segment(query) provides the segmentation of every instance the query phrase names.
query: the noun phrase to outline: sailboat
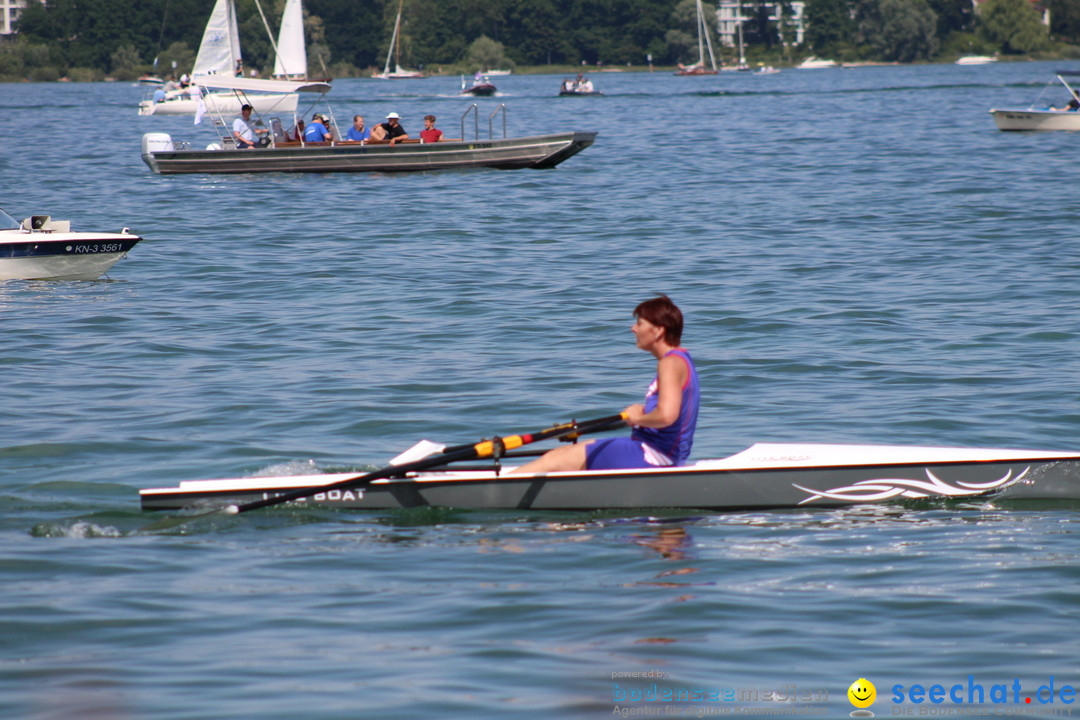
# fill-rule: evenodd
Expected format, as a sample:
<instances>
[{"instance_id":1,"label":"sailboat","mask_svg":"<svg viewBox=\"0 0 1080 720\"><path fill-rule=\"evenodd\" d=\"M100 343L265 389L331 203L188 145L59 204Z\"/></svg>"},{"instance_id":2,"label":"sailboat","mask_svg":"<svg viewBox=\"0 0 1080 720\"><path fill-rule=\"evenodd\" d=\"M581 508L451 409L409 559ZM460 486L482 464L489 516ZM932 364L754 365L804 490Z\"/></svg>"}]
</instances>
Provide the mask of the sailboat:
<instances>
[{"instance_id":1,"label":"sailboat","mask_svg":"<svg viewBox=\"0 0 1080 720\"><path fill-rule=\"evenodd\" d=\"M697 62L689 66L679 65L679 70L673 74L682 76L713 75L718 73L716 62L701 0L697 0L696 6L699 53L699 58ZM707 42L711 70L706 67L704 49Z\"/></svg>"},{"instance_id":2,"label":"sailboat","mask_svg":"<svg viewBox=\"0 0 1080 720\"><path fill-rule=\"evenodd\" d=\"M287 0L283 13L276 48L274 77L285 79L308 79L307 57L304 37L302 0Z\"/></svg>"},{"instance_id":3,"label":"sailboat","mask_svg":"<svg viewBox=\"0 0 1080 720\"><path fill-rule=\"evenodd\" d=\"M425 77L424 72L407 70L400 66L400 46L398 42L403 5L403 0L399 0L399 7L383 73L375 73L372 77L379 79L408 79ZM395 71L390 70L391 57L395 59Z\"/></svg>"},{"instance_id":4,"label":"sailboat","mask_svg":"<svg viewBox=\"0 0 1080 720\"><path fill-rule=\"evenodd\" d=\"M251 104L257 113L278 112L289 115L295 112L298 102L298 96L289 90L295 83L284 83L278 88L268 80L260 81L266 91L251 94L224 91L208 94L200 85L200 78L206 79L210 76L232 76L242 74L243 66L234 0L217 0L205 29L192 73L192 82L188 87L166 92L163 98L145 100L139 104L139 115L197 115L201 102L205 108L209 102L221 114L238 114L243 104ZM303 69L306 74L306 58ZM303 43L302 31L299 39ZM286 13L291 10L287 4Z\"/></svg>"}]
</instances>

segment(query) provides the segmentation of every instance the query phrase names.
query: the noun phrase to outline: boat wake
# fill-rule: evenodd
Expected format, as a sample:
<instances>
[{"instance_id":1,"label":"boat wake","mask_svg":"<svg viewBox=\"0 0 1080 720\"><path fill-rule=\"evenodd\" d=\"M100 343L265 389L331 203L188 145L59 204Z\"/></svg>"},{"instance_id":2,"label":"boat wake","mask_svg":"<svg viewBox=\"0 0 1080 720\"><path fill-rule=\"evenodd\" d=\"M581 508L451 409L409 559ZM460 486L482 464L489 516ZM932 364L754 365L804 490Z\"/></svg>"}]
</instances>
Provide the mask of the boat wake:
<instances>
[{"instance_id":1,"label":"boat wake","mask_svg":"<svg viewBox=\"0 0 1080 720\"><path fill-rule=\"evenodd\" d=\"M32 528L30 533L33 537L46 538L63 538L76 539L99 538L117 538L122 537L126 534L114 527L98 525L92 522L78 521L70 525L65 525L58 523L39 523Z\"/></svg>"}]
</instances>

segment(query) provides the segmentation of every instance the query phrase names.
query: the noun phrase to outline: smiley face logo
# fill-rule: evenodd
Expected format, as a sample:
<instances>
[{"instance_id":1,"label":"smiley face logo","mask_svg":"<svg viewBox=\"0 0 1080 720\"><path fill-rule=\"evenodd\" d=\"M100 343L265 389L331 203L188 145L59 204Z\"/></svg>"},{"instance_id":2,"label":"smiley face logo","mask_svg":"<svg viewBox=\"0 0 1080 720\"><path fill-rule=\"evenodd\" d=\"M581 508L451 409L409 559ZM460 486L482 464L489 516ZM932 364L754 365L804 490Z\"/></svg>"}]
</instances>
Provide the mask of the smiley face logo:
<instances>
[{"instance_id":1,"label":"smiley face logo","mask_svg":"<svg viewBox=\"0 0 1080 720\"><path fill-rule=\"evenodd\" d=\"M863 709L867 708L874 703L876 696L876 689L874 685L864 678L860 678L851 685L848 690L848 697L853 706Z\"/></svg>"}]
</instances>

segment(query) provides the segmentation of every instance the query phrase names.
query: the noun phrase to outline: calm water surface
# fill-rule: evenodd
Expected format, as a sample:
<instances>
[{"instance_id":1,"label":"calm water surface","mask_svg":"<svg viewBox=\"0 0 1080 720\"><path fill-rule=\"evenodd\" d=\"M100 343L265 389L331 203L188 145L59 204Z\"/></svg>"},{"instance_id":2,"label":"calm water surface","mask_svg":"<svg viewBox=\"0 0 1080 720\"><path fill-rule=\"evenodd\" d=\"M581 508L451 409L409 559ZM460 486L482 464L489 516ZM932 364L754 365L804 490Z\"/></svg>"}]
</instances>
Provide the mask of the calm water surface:
<instances>
[{"instance_id":1,"label":"calm water surface","mask_svg":"<svg viewBox=\"0 0 1080 720\"><path fill-rule=\"evenodd\" d=\"M0 578L0 716L16 718L559 718L807 712L846 718L848 686L861 677L877 685L876 716L894 715L893 686L982 684L987 703L953 709L1053 717L1071 708L1060 688L1080 685L1076 637L1080 506L1004 507L987 504L633 518L610 514L357 513L282 508L146 534L136 491L190 479L298 471L368 470L422 438L456 442L614 412L640 397L654 367L630 337L631 307L654 292L668 292L684 309L705 395L694 457L720 457L758 441L872 442L1077 449L1080 445L1076 134L1000 134L986 109L1028 103L1061 64L1019 63L976 67L898 67L678 79L666 74L597 73L601 98L554 98L561 76L497 77L500 97L478 100L483 135L491 112L505 102L510 135L573 129L600 131L596 145L552 171L377 175L152 176L138 157L142 132L209 140L185 118L136 118L140 90L125 84L0 85L2 207L18 217L46 212L81 229L132 229L146 239L102 281L0 283ZM460 134L456 77L407 82L336 81L332 107L339 118L400 112L409 131L430 111L448 135ZM649 696L697 689L737 699L650 703ZM991 686L1017 681L1020 702L990 704ZM1039 686L1054 683L1054 704L1040 703ZM32 143L16 128L51 130Z\"/></svg>"}]
</instances>

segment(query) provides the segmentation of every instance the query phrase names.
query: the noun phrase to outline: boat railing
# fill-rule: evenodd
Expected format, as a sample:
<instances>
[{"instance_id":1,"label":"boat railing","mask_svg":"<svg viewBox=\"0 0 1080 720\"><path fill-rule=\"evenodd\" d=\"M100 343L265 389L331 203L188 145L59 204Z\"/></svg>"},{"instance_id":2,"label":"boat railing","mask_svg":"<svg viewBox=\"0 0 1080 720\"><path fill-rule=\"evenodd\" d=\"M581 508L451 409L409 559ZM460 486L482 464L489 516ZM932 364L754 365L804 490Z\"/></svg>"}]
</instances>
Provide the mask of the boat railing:
<instances>
[{"instance_id":1,"label":"boat railing","mask_svg":"<svg viewBox=\"0 0 1080 720\"><path fill-rule=\"evenodd\" d=\"M507 138L507 131L506 108L505 104L498 105L489 117L489 139L493 139L493 123L496 115L501 112L503 121L503 139Z\"/></svg>"},{"instance_id":2,"label":"boat railing","mask_svg":"<svg viewBox=\"0 0 1080 720\"><path fill-rule=\"evenodd\" d=\"M474 139L479 141L478 109L477 104L472 103L461 116L461 136L462 140L466 140L465 129L465 122L468 115L472 113L474 117Z\"/></svg>"},{"instance_id":3,"label":"boat railing","mask_svg":"<svg viewBox=\"0 0 1080 720\"><path fill-rule=\"evenodd\" d=\"M472 103L461 116L461 134L462 140L466 139L465 129L466 119L472 113L474 122L474 140L479 141L479 113L477 103ZM489 139L494 139L494 122L497 115L502 112L503 128L503 139L507 138L507 129L506 108L505 104L499 104L489 116Z\"/></svg>"}]
</instances>

